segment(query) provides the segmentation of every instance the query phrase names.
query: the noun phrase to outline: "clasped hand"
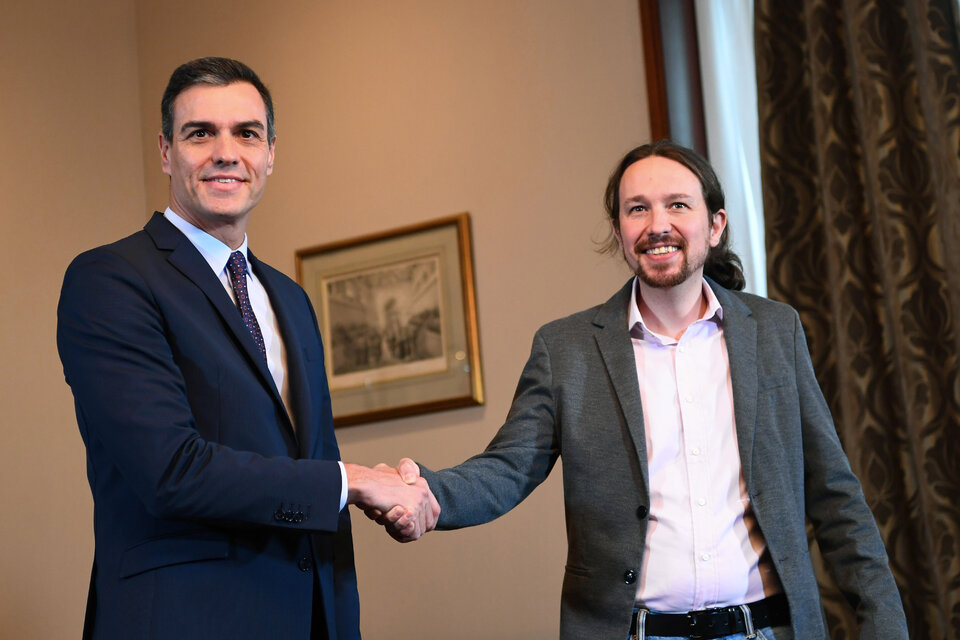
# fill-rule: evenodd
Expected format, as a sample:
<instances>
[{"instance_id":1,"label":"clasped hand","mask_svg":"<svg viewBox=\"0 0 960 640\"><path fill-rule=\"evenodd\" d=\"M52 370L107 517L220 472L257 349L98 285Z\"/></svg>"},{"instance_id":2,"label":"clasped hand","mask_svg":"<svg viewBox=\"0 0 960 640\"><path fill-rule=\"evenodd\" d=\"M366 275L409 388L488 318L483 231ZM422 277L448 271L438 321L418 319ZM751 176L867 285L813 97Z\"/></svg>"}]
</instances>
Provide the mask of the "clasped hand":
<instances>
[{"instance_id":1,"label":"clasped hand","mask_svg":"<svg viewBox=\"0 0 960 640\"><path fill-rule=\"evenodd\" d=\"M396 470L384 464L379 464L372 468L351 464L345 464L348 478L348 503L357 505L371 519L384 526L391 537L401 542L413 541L435 528L440 512L440 506L424 479L419 476L419 467L411 460L405 458L399 462Z\"/></svg>"}]
</instances>

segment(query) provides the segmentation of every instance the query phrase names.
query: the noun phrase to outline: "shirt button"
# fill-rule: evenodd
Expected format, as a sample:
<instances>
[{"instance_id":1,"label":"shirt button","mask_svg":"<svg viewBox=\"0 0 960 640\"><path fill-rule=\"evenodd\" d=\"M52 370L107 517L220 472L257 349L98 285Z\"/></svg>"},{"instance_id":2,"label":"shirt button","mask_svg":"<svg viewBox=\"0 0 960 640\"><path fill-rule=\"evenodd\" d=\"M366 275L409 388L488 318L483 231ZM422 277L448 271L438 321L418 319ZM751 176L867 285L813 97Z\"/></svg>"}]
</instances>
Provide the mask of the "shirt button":
<instances>
[{"instance_id":1,"label":"shirt button","mask_svg":"<svg viewBox=\"0 0 960 640\"><path fill-rule=\"evenodd\" d=\"M699 448L696 447L692 449L691 453L695 456L701 455L700 454L701 452Z\"/></svg>"},{"instance_id":2,"label":"shirt button","mask_svg":"<svg viewBox=\"0 0 960 640\"><path fill-rule=\"evenodd\" d=\"M688 403L692 403L695 401L694 400L693 396L689 395L688 395L683 399Z\"/></svg>"},{"instance_id":3,"label":"shirt button","mask_svg":"<svg viewBox=\"0 0 960 640\"><path fill-rule=\"evenodd\" d=\"M703 553L700 557L702 561L706 562L706 561L710 560L710 554L706 553Z\"/></svg>"},{"instance_id":4,"label":"shirt button","mask_svg":"<svg viewBox=\"0 0 960 640\"><path fill-rule=\"evenodd\" d=\"M297 565L300 570L304 572L309 572L312 568L312 560L308 557L303 557L298 560Z\"/></svg>"},{"instance_id":5,"label":"shirt button","mask_svg":"<svg viewBox=\"0 0 960 640\"><path fill-rule=\"evenodd\" d=\"M698 505L700 506L704 506L706 505L706 501L704 498L700 498L697 502Z\"/></svg>"}]
</instances>

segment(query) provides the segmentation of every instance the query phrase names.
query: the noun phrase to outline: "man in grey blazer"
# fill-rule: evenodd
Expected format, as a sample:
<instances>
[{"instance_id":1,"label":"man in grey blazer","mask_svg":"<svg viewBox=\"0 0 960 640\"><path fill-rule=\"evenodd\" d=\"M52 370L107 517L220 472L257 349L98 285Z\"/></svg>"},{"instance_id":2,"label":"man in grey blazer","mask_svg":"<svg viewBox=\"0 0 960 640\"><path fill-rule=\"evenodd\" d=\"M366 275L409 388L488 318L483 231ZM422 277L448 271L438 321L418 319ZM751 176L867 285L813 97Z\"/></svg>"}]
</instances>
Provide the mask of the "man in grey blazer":
<instances>
[{"instance_id":1,"label":"man in grey blazer","mask_svg":"<svg viewBox=\"0 0 960 640\"><path fill-rule=\"evenodd\" d=\"M798 314L789 306L744 293L739 258L729 250L722 189L709 163L693 151L664 140L629 151L611 177L605 198L615 244L636 275L604 304L545 325L537 332L507 420L485 451L454 468L435 472L404 459L399 466L404 478L425 477L442 507L438 528L450 529L487 523L513 508L544 480L562 454L568 554L562 593L560 637L568 640L677 637L823 640L827 635L805 529L807 519L843 593L857 612L863 638L907 638L905 616L880 535L840 444L827 406L816 381ZM367 513L388 525L393 514Z\"/></svg>"}]
</instances>

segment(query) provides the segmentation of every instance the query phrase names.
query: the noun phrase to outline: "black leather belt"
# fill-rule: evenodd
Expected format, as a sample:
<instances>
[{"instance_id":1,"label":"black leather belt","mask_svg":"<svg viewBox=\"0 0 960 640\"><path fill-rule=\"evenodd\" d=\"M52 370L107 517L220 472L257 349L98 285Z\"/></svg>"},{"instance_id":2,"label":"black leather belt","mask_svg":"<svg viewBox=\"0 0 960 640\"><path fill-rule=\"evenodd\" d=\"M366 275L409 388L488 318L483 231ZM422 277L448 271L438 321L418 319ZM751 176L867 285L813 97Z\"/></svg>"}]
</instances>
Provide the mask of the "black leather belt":
<instances>
[{"instance_id":1,"label":"black leather belt","mask_svg":"<svg viewBox=\"0 0 960 640\"><path fill-rule=\"evenodd\" d=\"M746 616L740 605L689 612L685 614L672 614L647 612L644 618L644 634L654 636L688 637L695 639L710 639L748 631ZM753 630L765 627L787 625L790 621L789 607L785 594L777 594L760 601L744 605L749 609ZM637 626L641 611L637 611L633 617L630 630L631 639L637 636Z\"/></svg>"}]
</instances>

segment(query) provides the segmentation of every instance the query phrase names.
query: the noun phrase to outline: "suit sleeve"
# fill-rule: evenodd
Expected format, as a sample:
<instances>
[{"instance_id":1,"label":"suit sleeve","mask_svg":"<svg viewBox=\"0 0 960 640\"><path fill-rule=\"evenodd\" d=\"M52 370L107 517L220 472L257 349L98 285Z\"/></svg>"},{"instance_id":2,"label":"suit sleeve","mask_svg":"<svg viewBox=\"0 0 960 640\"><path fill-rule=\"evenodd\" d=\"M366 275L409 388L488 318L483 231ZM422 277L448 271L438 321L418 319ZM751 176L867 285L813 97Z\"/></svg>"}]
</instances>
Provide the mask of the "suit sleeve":
<instances>
[{"instance_id":1,"label":"suit sleeve","mask_svg":"<svg viewBox=\"0 0 960 640\"><path fill-rule=\"evenodd\" d=\"M888 560L878 528L866 502L859 481L853 473L843 451L827 405L816 379L799 317L794 311L794 344L798 391L801 402L801 421L803 432L806 512L813 525L815 537L837 583L846 598L856 610L861 626L861 638L906 639L908 635L900 596L888 566Z\"/></svg>"},{"instance_id":2,"label":"suit sleeve","mask_svg":"<svg viewBox=\"0 0 960 640\"><path fill-rule=\"evenodd\" d=\"M437 472L421 467L421 471L442 508L438 525L439 529L453 529L486 523L504 514L525 499L549 474L559 455L559 443L556 426L557 419L549 350L540 332L535 337L530 356L523 370L507 420L483 452L454 467Z\"/></svg>"},{"instance_id":3,"label":"suit sleeve","mask_svg":"<svg viewBox=\"0 0 960 640\"><path fill-rule=\"evenodd\" d=\"M269 526L320 531L336 531L339 517L340 472L336 461L298 460L283 456L270 457L250 451L236 450L200 436L192 413L184 377L174 358L170 343L179 337L171 334L157 297L142 273L125 259L105 248L80 255L67 270L58 309L57 342L66 378L73 391L81 434L87 446L91 483L97 482L97 473L106 473L106 459L154 517ZM217 365L209 363L194 363L198 367Z\"/></svg>"}]
</instances>

